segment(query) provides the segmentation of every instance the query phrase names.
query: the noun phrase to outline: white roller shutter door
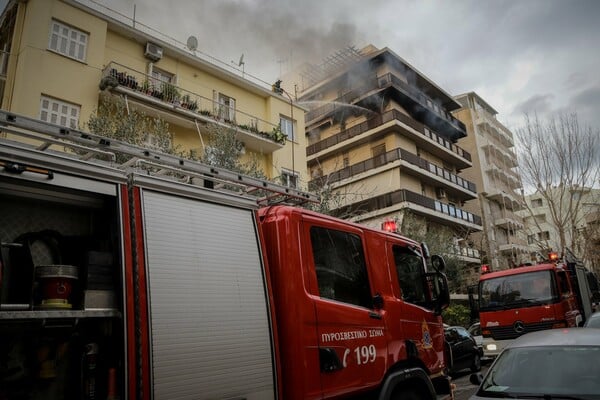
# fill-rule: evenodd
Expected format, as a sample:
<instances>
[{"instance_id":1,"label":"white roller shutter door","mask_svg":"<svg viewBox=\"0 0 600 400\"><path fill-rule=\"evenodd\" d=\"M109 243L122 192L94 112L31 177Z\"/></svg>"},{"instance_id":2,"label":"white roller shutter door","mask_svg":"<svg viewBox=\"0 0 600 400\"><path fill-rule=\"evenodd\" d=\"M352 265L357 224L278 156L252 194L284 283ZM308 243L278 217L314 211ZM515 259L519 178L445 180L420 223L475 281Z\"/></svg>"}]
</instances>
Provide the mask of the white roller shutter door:
<instances>
[{"instance_id":1,"label":"white roller shutter door","mask_svg":"<svg viewBox=\"0 0 600 400\"><path fill-rule=\"evenodd\" d=\"M238 398L261 400L274 398L274 385L271 340L263 275L256 232L251 210L235 208L146 190L143 194L144 220L151 324L152 362L154 399L215 399Z\"/></svg>"}]
</instances>

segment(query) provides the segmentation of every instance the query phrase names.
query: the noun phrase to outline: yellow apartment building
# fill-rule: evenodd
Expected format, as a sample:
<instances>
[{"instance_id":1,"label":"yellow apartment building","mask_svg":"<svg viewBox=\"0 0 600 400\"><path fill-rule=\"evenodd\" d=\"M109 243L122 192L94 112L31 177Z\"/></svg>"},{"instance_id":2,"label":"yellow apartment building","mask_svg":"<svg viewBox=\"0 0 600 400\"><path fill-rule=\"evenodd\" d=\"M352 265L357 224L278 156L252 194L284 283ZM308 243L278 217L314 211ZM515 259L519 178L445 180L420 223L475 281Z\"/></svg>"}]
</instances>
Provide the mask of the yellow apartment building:
<instances>
[{"instance_id":1,"label":"yellow apartment building","mask_svg":"<svg viewBox=\"0 0 600 400\"><path fill-rule=\"evenodd\" d=\"M308 144L306 154L311 183L317 185L328 184L340 195L338 204L334 204L334 213L373 227L381 227L384 222L394 221L401 227L405 214L409 212L427 222L427 230L441 225L450 228L455 234L454 248L457 255L469 264L479 264L479 254L468 246L466 239L469 233L482 230L481 217L465 209L465 203L477 199L477 189L474 183L464 178L463 170L472 166L471 155L455 143L467 134L465 126L450 114L461 106L446 92L388 48L378 49L372 45L360 50L351 47L340 51L327 59L321 65L307 68L297 78L301 89L300 104L308 108L305 121Z\"/></svg>"},{"instance_id":2,"label":"yellow apartment building","mask_svg":"<svg viewBox=\"0 0 600 400\"><path fill-rule=\"evenodd\" d=\"M210 146L212 133L228 129L235 131L237 139L243 143L242 161L255 160L268 179L281 179L286 185L295 186L307 183L304 126L304 108L297 105L285 91L274 92L269 85L248 79L244 74L226 68L210 59L196 56L195 48L188 42L189 48L122 16L111 16L109 12L93 2L66 0L10 0L1 17L0 28L1 69L0 74L0 95L3 109L72 128L86 129L86 123L97 108L102 97L122 98L128 110L136 110L150 117L158 117L168 122L173 144L184 150L203 154L205 146Z\"/></svg>"},{"instance_id":3,"label":"yellow apartment building","mask_svg":"<svg viewBox=\"0 0 600 400\"><path fill-rule=\"evenodd\" d=\"M473 166L464 170L464 177L475 183L478 188L478 198L466 206L467 210L481 215L483 231L471 234L471 239L482 256L482 261L491 266L493 270L507 269L529 260L529 248L523 237L523 218L517 212L522 209L521 178L517 170L518 164L517 157L514 151L514 141L512 132L496 119L497 112L474 91L454 97L462 106L453 112L454 116L465 124L467 132L467 136L459 140L459 144L471 154Z\"/></svg>"}]
</instances>

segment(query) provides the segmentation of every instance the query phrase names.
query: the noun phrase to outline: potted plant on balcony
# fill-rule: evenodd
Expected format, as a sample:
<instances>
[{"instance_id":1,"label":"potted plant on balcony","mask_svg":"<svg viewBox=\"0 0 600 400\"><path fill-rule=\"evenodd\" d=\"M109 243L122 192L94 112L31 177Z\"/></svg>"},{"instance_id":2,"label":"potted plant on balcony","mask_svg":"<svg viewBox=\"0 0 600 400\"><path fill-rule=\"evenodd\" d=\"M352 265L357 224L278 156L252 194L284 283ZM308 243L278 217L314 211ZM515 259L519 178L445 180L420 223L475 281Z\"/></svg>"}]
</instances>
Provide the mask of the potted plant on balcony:
<instances>
[{"instance_id":1,"label":"potted plant on balcony","mask_svg":"<svg viewBox=\"0 0 600 400\"><path fill-rule=\"evenodd\" d=\"M275 127L274 127L270 134L268 136L270 139L276 142L281 144L285 143L285 141L287 137L287 135L282 132L280 125L279 125Z\"/></svg>"},{"instance_id":2,"label":"potted plant on balcony","mask_svg":"<svg viewBox=\"0 0 600 400\"><path fill-rule=\"evenodd\" d=\"M111 75L107 75L102 78L99 85L100 90L104 90L108 88L113 88L117 87L119 83L117 79L113 76Z\"/></svg>"},{"instance_id":3,"label":"potted plant on balcony","mask_svg":"<svg viewBox=\"0 0 600 400\"><path fill-rule=\"evenodd\" d=\"M178 89L173 85L167 82L162 82L161 85L161 90L163 98L163 100L174 104L179 104L181 95Z\"/></svg>"},{"instance_id":4,"label":"potted plant on balcony","mask_svg":"<svg viewBox=\"0 0 600 400\"><path fill-rule=\"evenodd\" d=\"M153 93L153 88L151 84L148 79L145 79L142 84L140 88L140 91L145 94L150 95L154 94Z\"/></svg>"}]
</instances>

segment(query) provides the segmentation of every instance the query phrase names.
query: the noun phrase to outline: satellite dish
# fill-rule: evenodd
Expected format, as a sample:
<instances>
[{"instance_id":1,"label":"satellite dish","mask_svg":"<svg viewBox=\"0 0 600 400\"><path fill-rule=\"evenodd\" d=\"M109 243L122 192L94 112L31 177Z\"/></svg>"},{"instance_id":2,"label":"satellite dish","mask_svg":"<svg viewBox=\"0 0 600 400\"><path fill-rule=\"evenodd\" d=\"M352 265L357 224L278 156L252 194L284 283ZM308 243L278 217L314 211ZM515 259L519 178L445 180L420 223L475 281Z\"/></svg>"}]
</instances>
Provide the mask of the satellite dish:
<instances>
[{"instance_id":1,"label":"satellite dish","mask_svg":"<svg viewBox=\"0 0 600 400\"><path fill-rule=\"evenodd\" d=\"M238 66L242 66L244 63L243 58L244 60L244 54L242 53L238 63Z\"/></svg>"},{"instance_id":2,"label":"satellite dish","mask_svg":"<svg viewBox=\"0 0 600 400\"><path fill-rule=\"evenodd\" d=\"M196 37L194 36L189 36L187 40L187 46L191 51L195 51L196 50L198 45L198 41Z\"/></svg>"}]
</instances>

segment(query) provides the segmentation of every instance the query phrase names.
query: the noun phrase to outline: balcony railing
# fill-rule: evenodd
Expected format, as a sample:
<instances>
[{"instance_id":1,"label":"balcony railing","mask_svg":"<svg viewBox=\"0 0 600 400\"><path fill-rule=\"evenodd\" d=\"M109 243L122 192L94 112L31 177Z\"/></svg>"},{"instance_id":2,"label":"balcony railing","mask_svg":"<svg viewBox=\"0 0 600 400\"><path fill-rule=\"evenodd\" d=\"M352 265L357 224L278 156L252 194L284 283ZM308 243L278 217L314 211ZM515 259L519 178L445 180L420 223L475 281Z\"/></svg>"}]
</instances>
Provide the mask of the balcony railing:
<instances>
[{"instance_id":1,"label":"balcony railing","mask_svg":"<svg viewBox=\"0 0 600 400\"><path fill-rule=\"evenodd\" d=\"M412 98L413 100L432 112L449 123L464 135L466 135L466 128L464 124L442 108L431 98L423 93L420 89L408 84L392 73L388 73L375 78L368 79L366 84L352 88L348 91L331 102L310 111L306 114L306 120L307 124L339 110L347 109L347 106L350 105L362 96L376 89L382 89L393 86L398 90Z\"/></svg>"},{"instance_id":2,"label":"balcony railing","mask_svg":"<svg viewBox=\"0 0 600 400\"><path fill-rule=\"evenodd\" d=\"M103 90L107 88L122 87L139 95L147 97L149 101L159 102L178 110L186 112L186 116L191 112L194 118L208 122L220 123L236 130L241 130L251 135L274 142L282 146L286 140L286 136L282 134L279 126L233 107L227 106L211 99L148 75L112 61L103 71L100 87Z\"/></svg>"},{"instance_id":3,"label":"balcony railing","mask_svg":"<svg viewBox=\"0 0 600 400\"><path fill-rule=\"evenodd\" d=\"M395 120L399 121L407 125L422 135L427 137L450 151L471 162L471 156L468 152L432 131L424 125L397 110L391 110L384 113L380 116L373 117L364 122L344 130L339 133L308 146L306 151L308 156L312 155L330 147L360 135L385 123Z\"/></svg>"},{"instance_id":4,"label":"balcony railing","mask_svg":"<svg viewBox=\"0 0 600 400\"><path fill-rule=\"evenodd\" d=\"M462 247L458 245L454 245L452 249L453 250L451 254L456 256L480 259L480 254L478 250L476 249L466 247Z\"/></svg>"},{"instance_id":5,"label":"balcony railing","mask_svg":"<svg viewBox=\"0 0 600 400\"><path fill-rule=\"evenodd\" d=\"M414 204L430 210L435 214L437 213L441 216L452 217L458 223L468 223L472 225L476 225L480 227L482 223L481 217L460 209L453 205L442 202L405 189L401 189L392 192L377 196L338 208L334 213L339 216L346 215L355 215L374 211L382 209L406 202Z\"/></svg>"},{"instance_id":6,"label":"balcony railing","mask_svg":"<svg viewBox=\"0 0 600 400\"><path fill-rule=\"evenodd\" d=\"M502 142L504 146L509 147L513 147L514 143L513 134L497 120L487 113L483 111L476 112L475 121L476 124L488 124L492 128L489 133L497 136L498 140Z\"/></svg>"},{"instance_id":7,"label":"balcony railing","mask_svg":"<svg viewBox=\"0 0 600 400\"><path fill-rule=\"evenodd\" d=\"M457 185L475 194L477 193L476 186L473 182L468 181L454 174L447 170L425 160L412 153L400 148L398 148L380 155L349 166L333 172L325 177L317 178L309 182L309 185L322 185L325 179L329 183L334 183L357 175L366 171L374 169L395 161L400 160L406 161L428 172Z\"/></svg>"}]
</instances>

